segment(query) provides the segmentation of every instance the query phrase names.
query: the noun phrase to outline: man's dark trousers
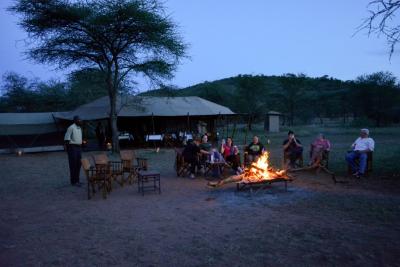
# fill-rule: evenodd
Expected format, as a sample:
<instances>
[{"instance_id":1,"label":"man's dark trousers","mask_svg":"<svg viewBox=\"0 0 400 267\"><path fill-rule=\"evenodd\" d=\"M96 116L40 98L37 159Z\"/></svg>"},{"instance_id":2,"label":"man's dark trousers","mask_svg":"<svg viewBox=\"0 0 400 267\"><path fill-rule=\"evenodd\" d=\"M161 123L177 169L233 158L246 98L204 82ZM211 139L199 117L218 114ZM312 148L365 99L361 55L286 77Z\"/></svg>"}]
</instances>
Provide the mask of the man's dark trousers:
<instances>
[{"instance_id":1,"label":"man's dark trousers","mask_svg":"<svg viewBox=\"0 0 400 267\"><path fill-rule=\"evenodd\" d=\"M81 165L81 146L79 145L68 145L68 155L70 174L70 178L71 184L75 184L79 182L80 171Z\"/></svg>"}]
</instances>

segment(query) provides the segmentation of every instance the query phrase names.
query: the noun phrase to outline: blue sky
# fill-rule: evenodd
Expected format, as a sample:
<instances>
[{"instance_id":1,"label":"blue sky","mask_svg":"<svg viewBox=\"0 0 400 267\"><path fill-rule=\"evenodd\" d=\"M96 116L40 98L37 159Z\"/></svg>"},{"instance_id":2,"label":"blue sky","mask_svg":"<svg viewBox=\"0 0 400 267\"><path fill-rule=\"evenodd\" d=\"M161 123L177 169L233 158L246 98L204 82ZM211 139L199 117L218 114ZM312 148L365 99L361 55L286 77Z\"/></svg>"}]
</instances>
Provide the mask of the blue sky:
<instances>
[{"instance_id":1,"label":"blue sky","mask_svg":"<svg viewBox=\"0 0 400 267\"><path fill-rule=\"evenodd\" d=\"M400 78L400 53L397 51L389 62L388 49L385 39L372 36L368 38L364 32L353 36L356 28L367 14L366 7L369 0L288 0L284 1L260 0L166 0L167 11L178 25L184 40L190 44L188 52L190 59L185 59L179 67L171 83L183 87L206 81L210 81L240 74L254 74L277 75L285 73L304 73L312 77L326 75L346 80L353 79L362 74L380 71L390 71ZM23 40L26 35L17 25L17 18L6 12L5 8L11 4L13 0L0 0L0 33L2 37L0 41L0 74L10 71L18 72L30 78L37 77L44 79L56 78L63 79L65 72L57 72L52 67L40 65L23 59L24 44ZM147 84L140 83L141 90L146 90Z\"/></svg>"}]
</instances>

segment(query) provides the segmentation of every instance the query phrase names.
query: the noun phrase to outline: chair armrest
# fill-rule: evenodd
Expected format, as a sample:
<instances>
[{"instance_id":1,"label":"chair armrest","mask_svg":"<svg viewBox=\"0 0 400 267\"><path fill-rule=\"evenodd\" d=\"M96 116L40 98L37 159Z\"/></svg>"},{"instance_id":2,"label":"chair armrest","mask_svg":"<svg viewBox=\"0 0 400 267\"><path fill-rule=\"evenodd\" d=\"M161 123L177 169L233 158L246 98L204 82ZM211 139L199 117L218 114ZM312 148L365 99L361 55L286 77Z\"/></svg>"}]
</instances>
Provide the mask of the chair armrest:
<instances>
[{"instance_id":1,"label":"chair armrest","mask_svg":"<svg viewBox=\"0 0 400 267\"><path fill-rule=\"evenodd\" d=\"M142 158L138 157L136 158L137 160L138 165L137 168L140 169L147 170L148 168L148 159L146 158Z\"/></svg>"}]
</instances>

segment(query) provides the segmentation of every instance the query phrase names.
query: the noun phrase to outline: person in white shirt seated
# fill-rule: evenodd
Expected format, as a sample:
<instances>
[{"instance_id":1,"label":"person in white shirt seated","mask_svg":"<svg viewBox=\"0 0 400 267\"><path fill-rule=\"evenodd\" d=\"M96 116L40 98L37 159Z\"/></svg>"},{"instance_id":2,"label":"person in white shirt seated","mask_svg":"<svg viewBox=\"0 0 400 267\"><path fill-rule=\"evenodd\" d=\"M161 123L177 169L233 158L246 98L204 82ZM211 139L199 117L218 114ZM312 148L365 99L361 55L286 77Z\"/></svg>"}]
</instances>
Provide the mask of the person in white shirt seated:
<instances>
[{"instance_id":1,"label":"person in white shirt seated","mask_svg":"<svg viewBox=\"0 0 400 267\"><path fill-rule=\"evenodd\" d=\"M352 151L348 152L346 156L346 160L352 169L353 175L359 178L364 175L367 165L367 153L374 151L375 143L373 139L369 137L369 129L361 129L360 137L356 139L352 146ZM356 162L357 158L359 160L359 164L357 166Z\"/></svg>"}]
</instances>

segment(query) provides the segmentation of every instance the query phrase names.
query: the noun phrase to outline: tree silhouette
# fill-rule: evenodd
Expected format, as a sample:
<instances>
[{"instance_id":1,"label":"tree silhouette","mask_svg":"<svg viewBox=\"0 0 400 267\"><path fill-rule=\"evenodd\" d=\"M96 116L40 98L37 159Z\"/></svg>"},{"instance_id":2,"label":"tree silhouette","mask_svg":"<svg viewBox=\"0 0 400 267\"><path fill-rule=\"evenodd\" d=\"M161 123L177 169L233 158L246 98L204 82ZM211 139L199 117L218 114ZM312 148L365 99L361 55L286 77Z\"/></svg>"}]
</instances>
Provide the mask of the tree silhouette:
<instances>
[{"instance_id":1,"label":"tree silhouette","mask_svg":"<svg viewBox=\"0 0 400 267\"><path fill-rule=\"evenodd\" d=\"M113 140L113 151L119 151L117 123L117 107L116 99L124 81L135 74L142 73L153 81L170 78L180 58L184 56L186 47L177 32L176 26L166 14L164 8L158 0L38 0L34 1L24 0L18 0L9 10L21 16L20 26L28 33L29 42L27 56L37 62L47 64L54 64L63 69L68 67L97 68L103 73L110 102L110 117Z\"/></svg>"},{"instance_id":2,"label":"tree silhouette","mask_svg":"<svg viewBox=\"0 0 400 267\"><path fill-rule=\"evenodd\" d=\"M372 34L382 35L385 36L387 41L390 48L390 58L393 54L396 46L400 39L400 25L399 20L396 20L395 17L400 9L400 0L376 0L369 2L368 7L369 15L358 28L358 31L367 30L369 35Z\"/></svg>"}]
</instances>

